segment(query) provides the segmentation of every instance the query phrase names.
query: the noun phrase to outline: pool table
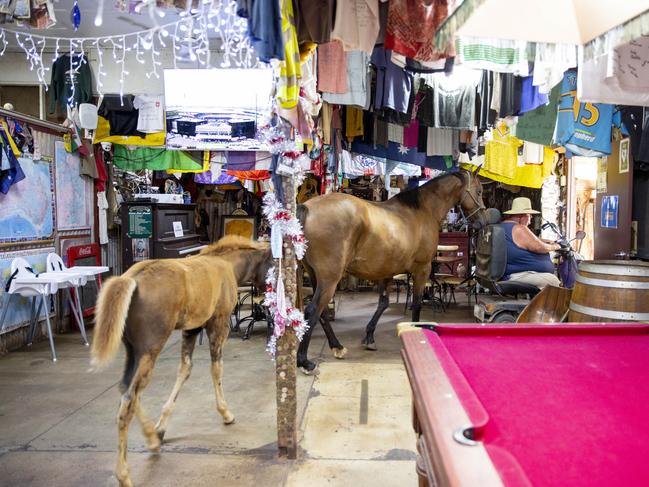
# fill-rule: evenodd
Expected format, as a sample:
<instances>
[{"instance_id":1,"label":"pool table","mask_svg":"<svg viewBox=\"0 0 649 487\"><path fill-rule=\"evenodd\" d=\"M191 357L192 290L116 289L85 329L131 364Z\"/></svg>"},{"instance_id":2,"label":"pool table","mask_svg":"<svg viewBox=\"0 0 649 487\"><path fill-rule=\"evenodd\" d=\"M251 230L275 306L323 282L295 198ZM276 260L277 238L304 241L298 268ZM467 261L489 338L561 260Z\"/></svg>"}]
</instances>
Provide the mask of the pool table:
<instances>
[{"instance_id":1,"label":"pool table","mask_svg":"<svg viewBox=\"0 0 649 487\"><path fill-rule=\"evenodd\" d=\"M419 486L571 486L649 486L649 325L620 323L511 325L404 323L399 325L403 359L413 393L413 422L417 437Z\"/></svg>"}]
</instances>

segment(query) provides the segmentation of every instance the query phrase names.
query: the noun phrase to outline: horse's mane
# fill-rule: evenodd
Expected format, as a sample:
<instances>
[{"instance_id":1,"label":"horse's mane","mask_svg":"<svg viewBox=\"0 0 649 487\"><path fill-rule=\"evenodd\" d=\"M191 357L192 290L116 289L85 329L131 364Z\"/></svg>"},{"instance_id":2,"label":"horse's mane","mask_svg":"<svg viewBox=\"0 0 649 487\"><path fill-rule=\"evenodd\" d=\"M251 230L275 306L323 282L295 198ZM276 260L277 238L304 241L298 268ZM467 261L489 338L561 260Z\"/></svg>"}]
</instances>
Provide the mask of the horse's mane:
<instances>
[{"instance_id":1,"label":"horse's mane","mask_svg":"<svg viewBox=\"0 0 649 487\"><path fill-rule=\"evenodd\" d=\"M430 186L438 184L449 177L458 177L464 184L464 180L461 172L449 172L432 179L421 186L398 193L393 199L395 199L406 206L416 209L420 208L421 204L421 190Z\"/></svg>"},{"instance_id":2,"label":"horse's mane","mask_svg":"<svg viewBox=\"0 0 649 487\"><path fill-rule=\"evenodd\" d=\"M236 235L229 235L224 237L200 251L200 255L220 256L238 250L264 250L268 248L268 243L255 241L248 238Z\"/></svg>"}]
</instances>

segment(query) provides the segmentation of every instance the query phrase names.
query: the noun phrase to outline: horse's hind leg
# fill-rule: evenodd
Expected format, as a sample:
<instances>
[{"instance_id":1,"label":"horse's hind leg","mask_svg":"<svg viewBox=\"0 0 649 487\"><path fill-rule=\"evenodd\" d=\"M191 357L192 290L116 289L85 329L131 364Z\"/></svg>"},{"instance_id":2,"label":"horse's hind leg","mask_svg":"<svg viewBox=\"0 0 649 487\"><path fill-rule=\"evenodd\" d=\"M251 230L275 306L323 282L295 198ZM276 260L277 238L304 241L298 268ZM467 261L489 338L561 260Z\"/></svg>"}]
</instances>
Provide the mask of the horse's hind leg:
<instances>
[{"instance_id":1,"label":"horse's hind leg","mask_svg":"<svg viewBox=\"0 0 649 487\"><path fill-rule=\"evenodd\" d=\"M201 330L201 328L187 330L182 332L182 337L181 360L178 368L176 381L172 391L167 401L164 406L160 417L155 427L158 438L162 441L164 437L170 417L172 413L181 388L186 381L190 376L192 368L192 357L197 337Z\"/></svg>"},{"instance_id":2,"label":"horse's hind leg","mask_svg":"<svg viewBox=\"0 0 649 487\"><path fill-rule=\"evenodd\" d=\"M150 353L142 356L136 361L137 367L127 389L122 396L118 416L118 460L116 470L116 476L121 487L132 487L127 460L128 436L129 425L133 417L136 412L141 413L139 401L142 390L146 387L150 380L157 353Z\"/></svg>"},{"instance_id":3,"label":"horse's hind leg","mask_svg":"<svg viewBox=\"0 0 649 487\"><path fill-rule=\"evenodd\" d=\"M379 282L379 301L378 306L374 314L366 328L366 336L362 342L367 350L375 350L377 349L374 338L374 332L380 318L384 312L389 306L389 292L388 287L391 280L390 279Z\"/></svg>"},{"instance_id":4,"label":"horse's hind leg","mask_svg":"<svg viewBox=\"0 0 649 487\"><path fill-rule=\"evenodd\" d=\"M211 365L211 372L215 390L217 409L221 415L225 424L229 424L233 423L235 419L233 414L229 410L224 395L222 387L222 379L223 361L222 357L223 345L229 333L228 317L220 317L214 318L209 321L206 328L210 343Z\"/></svg>"}]
</instances>

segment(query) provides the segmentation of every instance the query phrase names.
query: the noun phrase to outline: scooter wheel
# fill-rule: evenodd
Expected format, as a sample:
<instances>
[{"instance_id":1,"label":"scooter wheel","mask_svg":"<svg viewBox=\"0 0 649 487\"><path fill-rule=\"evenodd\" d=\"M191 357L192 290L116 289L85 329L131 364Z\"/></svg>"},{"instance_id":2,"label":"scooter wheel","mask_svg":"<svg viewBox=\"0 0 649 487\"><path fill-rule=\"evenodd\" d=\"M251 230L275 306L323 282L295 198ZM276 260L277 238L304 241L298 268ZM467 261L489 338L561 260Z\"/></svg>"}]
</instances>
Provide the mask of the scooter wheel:
<instances>
[{"instance_id":1,"label":"scooter wheel","mask_svg":"<svg viewBox=\"0 0 649 487\"><path fill-rule=\"evenodd\" d=\"M494 317L491 322L494 323L515 323L517 318L518 317L513 314L508 312L503 312Z\"/></svg>"}]
</instances>

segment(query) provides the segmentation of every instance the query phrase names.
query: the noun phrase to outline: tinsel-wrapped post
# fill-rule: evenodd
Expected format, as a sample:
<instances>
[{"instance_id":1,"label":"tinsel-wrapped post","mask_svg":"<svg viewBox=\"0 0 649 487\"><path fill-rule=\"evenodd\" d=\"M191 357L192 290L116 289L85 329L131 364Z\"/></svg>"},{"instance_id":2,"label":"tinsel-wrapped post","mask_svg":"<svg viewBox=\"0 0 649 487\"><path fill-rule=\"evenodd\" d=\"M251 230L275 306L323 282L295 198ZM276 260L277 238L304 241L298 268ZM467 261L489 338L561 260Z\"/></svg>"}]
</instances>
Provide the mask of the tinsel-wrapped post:
<instances>
[{"instance_id":1,"label":"tinsel-wrapped post","mask_svg":"<svg viewBox=\"0 0 649 487\"><path fill-rule=\"evenodd\" d=\"M278 445L279 456L293 459L297 459L297 380L296 376L297 368L297 346L298 342L295 330L292 326L287 326L282 336L278 338L276 352L276 386ZM283 248L282 271L284 278L285 293L288 306L295 307L297 296L296 268L297 260L293 244L289 236L283 235ZM290 215L295 215L296 209L295 183L293 177L281 177L286 209Z\"/></svg>"}]
</instances>

